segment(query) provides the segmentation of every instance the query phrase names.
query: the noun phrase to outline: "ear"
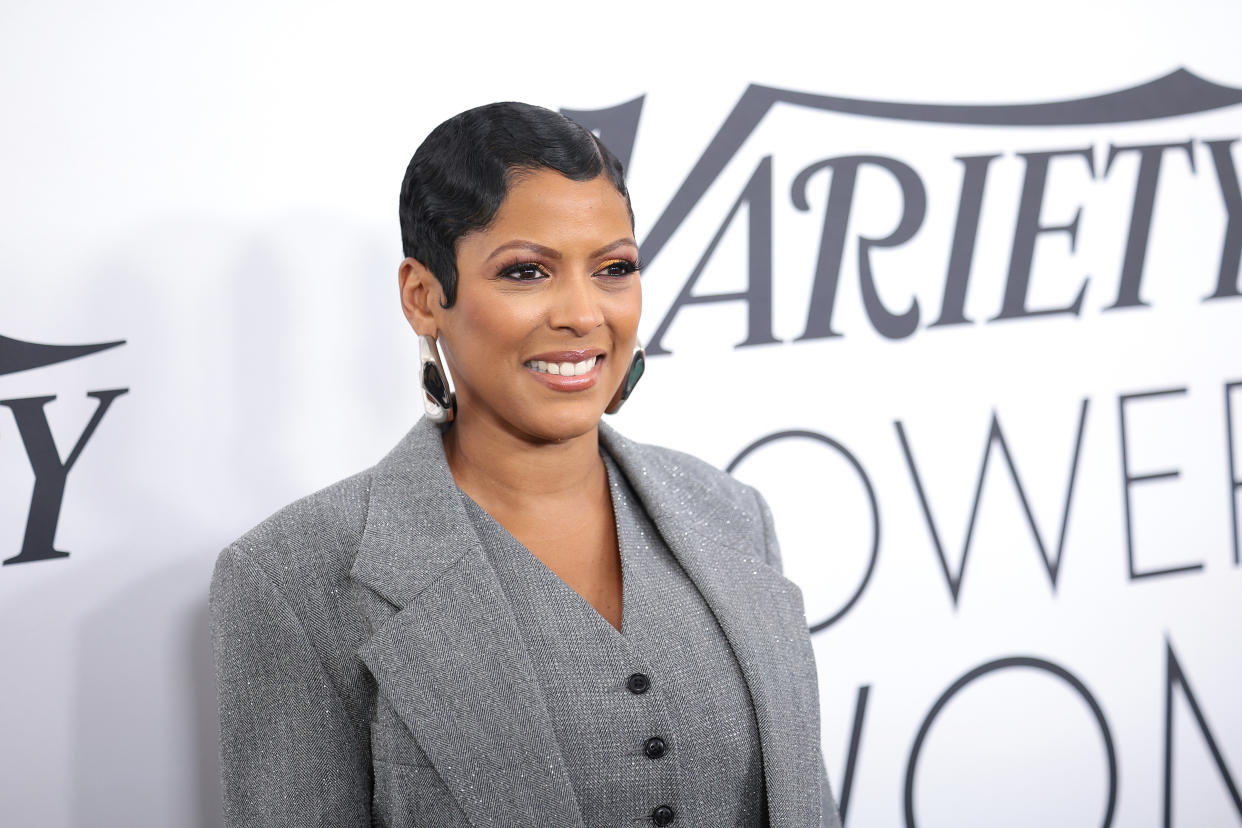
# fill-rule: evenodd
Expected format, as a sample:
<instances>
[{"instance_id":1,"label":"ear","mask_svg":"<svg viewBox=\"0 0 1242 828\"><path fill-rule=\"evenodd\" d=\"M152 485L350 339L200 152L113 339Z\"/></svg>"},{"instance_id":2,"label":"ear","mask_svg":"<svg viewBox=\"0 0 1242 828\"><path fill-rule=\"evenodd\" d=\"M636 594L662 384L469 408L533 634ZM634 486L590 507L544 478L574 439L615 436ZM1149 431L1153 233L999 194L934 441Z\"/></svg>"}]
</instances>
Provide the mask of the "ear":
<instances>
[{"instance_id":1,"label":"ear","mask_svg":"<svg viewBox=\"0 0 1242 828\"><path fill-rule=\"evenodd\" d=\"M416 333L436 337L440 328L440 316L442 312L443 291L439 281L428 268L416 259L407 257L401 262L398 272L399 287L402 309L409 323Z\"/></svg>"}]
</instances>

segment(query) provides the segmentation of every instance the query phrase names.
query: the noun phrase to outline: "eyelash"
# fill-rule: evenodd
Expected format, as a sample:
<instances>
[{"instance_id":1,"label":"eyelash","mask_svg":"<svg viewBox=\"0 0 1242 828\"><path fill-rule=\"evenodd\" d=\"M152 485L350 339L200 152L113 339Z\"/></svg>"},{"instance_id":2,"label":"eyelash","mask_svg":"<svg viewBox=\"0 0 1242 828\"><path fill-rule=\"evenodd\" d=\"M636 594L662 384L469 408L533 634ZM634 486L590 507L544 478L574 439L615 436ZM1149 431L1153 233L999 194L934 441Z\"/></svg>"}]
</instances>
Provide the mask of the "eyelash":
<instances>
[{"instance_id":1,"label":"eyelash","mask_svg":"<svg viewBox=\"0 0 1242 828\"><path fill-rule=\"evenodd\" d=\"M498 274L499 277L513 281L520 282L532 282L537 280L537 278L524 278L518 275L527 271L535 271L545 276L551 276L546 269L540 264L536 262L526 261L519 261L502 267Z\"/></svg>"},{"instance_id":2,"label":"eyelash","mask_svg":"<svg viewBox=\"0 0 1242 828\"><path fill-rule=\"evenodd\" d=\"M536 282L540 277L525 277L518 275L525 272L536 271L544 277L552 276L541 263L530 261L518 261L501 268L497 275L501 278L517 282ZM636 260L622 258L606 261L596 272L596 276L613 267L621 267L625 269L622 273L604 274L610 278L620 279L642 269L642 264Z\"/></svg>"},{"instance_id":3,"label":"eyelash","mask_svg":"<svg viewBox=\"0 0 1242 828\"><path fill-rule=\"evenodd\" d=\"M611 274L611 278L620 278L629 275L642 269L642 264L636 260L622 258L605 262L597 273L606 270L610 268L619 266L624 268L624 272L617 274Z\"/></svg>"}]
</instances>

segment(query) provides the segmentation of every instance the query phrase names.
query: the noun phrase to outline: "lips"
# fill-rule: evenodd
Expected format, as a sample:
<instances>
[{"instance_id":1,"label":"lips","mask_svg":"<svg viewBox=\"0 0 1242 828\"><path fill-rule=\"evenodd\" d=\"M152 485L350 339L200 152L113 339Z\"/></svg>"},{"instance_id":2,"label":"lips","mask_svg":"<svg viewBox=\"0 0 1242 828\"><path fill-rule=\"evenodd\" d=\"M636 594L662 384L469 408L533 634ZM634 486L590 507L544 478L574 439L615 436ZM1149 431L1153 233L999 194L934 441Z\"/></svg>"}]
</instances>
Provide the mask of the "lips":
<instances>
[{"instance_id":1,"label":"lips","mask_svg":"<svg viewBox=\"0 0 1242 828\"><path fill-rule=\"evenodd\" d=\"M524 366L536 380L555 390L570 391L584 390L594 385L599 375L599 366L604 360L604 352L600 349L587 349L589 350L553 352L538 354L525 362Z\"/></svg>"}]
</instances>

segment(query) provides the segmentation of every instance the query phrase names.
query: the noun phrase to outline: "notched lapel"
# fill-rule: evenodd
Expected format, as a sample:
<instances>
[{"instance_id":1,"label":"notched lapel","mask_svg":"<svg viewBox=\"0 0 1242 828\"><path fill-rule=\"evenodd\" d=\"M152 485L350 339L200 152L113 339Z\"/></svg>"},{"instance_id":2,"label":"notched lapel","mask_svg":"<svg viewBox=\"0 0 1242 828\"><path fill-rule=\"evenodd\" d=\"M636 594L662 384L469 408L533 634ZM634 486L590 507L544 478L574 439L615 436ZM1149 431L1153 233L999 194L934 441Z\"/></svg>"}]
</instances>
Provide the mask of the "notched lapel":
<instances>
[{"instance_id":1,"label":"notched lapel","mask_svg":"<svg viewBox=\"0 0 1242 828\"><path fill-rule=\"evenodd\" d=\"M798 587L761 561L763 529L758 518L738 508L697 467L681 465L675 455L630 442L606 426L601 426L601 439L619 465L676 558L710 606L734 652L751 695L760 736L771 828L800 828L821 823L819 748L815 741L819 731L818 684L801 595Z\"/></svg>"},{"instance_id":2,"label":"notched lapel","mask_svg":"<svg viewBox=\"0 0 1242 828\"><path fill-rule=\"evenodd\" d=\"M384 600L367 602L373 633L358 653L377 681L379 690L406 724L473 826L544 824L582 826L582 819L544 699L503 590L465 512L445 460L438 428L424 420L376 467L366 528L352 576Z\"/></svg>"},{"instance_id":3,"label":"notched lapel","mask_svg":"<svg viewBox=\"0 0 1242 828\"><path fill-rule=\"evenodd\" d=\"M523 824L582 825L581 817L540 687L514 628L506 600L484 555L476 548L469 551L412 602L386 620L359 652L379 684L379 690L402 718L470 820L476 827Z\"/></svg>"}]
</instances>

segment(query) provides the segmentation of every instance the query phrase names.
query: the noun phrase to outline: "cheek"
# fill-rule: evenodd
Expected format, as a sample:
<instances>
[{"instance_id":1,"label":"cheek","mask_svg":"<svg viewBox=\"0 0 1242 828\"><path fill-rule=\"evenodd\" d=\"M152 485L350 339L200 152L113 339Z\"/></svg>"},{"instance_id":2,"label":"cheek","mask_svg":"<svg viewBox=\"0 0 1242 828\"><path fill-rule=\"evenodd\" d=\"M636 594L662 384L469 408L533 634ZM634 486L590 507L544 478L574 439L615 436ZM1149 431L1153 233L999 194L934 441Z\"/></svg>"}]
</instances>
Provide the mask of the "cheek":
<instances>
[{"instance_id":1,"label":"cheek","mask_svg":"<svg viewBox=\"0 0 1242 828\"><path fill-rule=\"evenodd\" d=\"M641 314L641 290L635 289L618 296L612 306L610 315L613 321L613 326L618 332L631 333L636 332Z\"/></svg>"},{"instance_id":2,"label":"cheek","mask_svg":"<svg viewBox=\"0 0 1242 828\"><path fill-rule=\"evenodd\" d=\"M538 325L538 314L521 302L499 301L493 297L493 301L475 301L459 304L450 329L445 331L456 345L458 355L467 358L473 356L491 361L500 357L503 353L520 350L521 344Z\"/></svg>"}]
</instances>

